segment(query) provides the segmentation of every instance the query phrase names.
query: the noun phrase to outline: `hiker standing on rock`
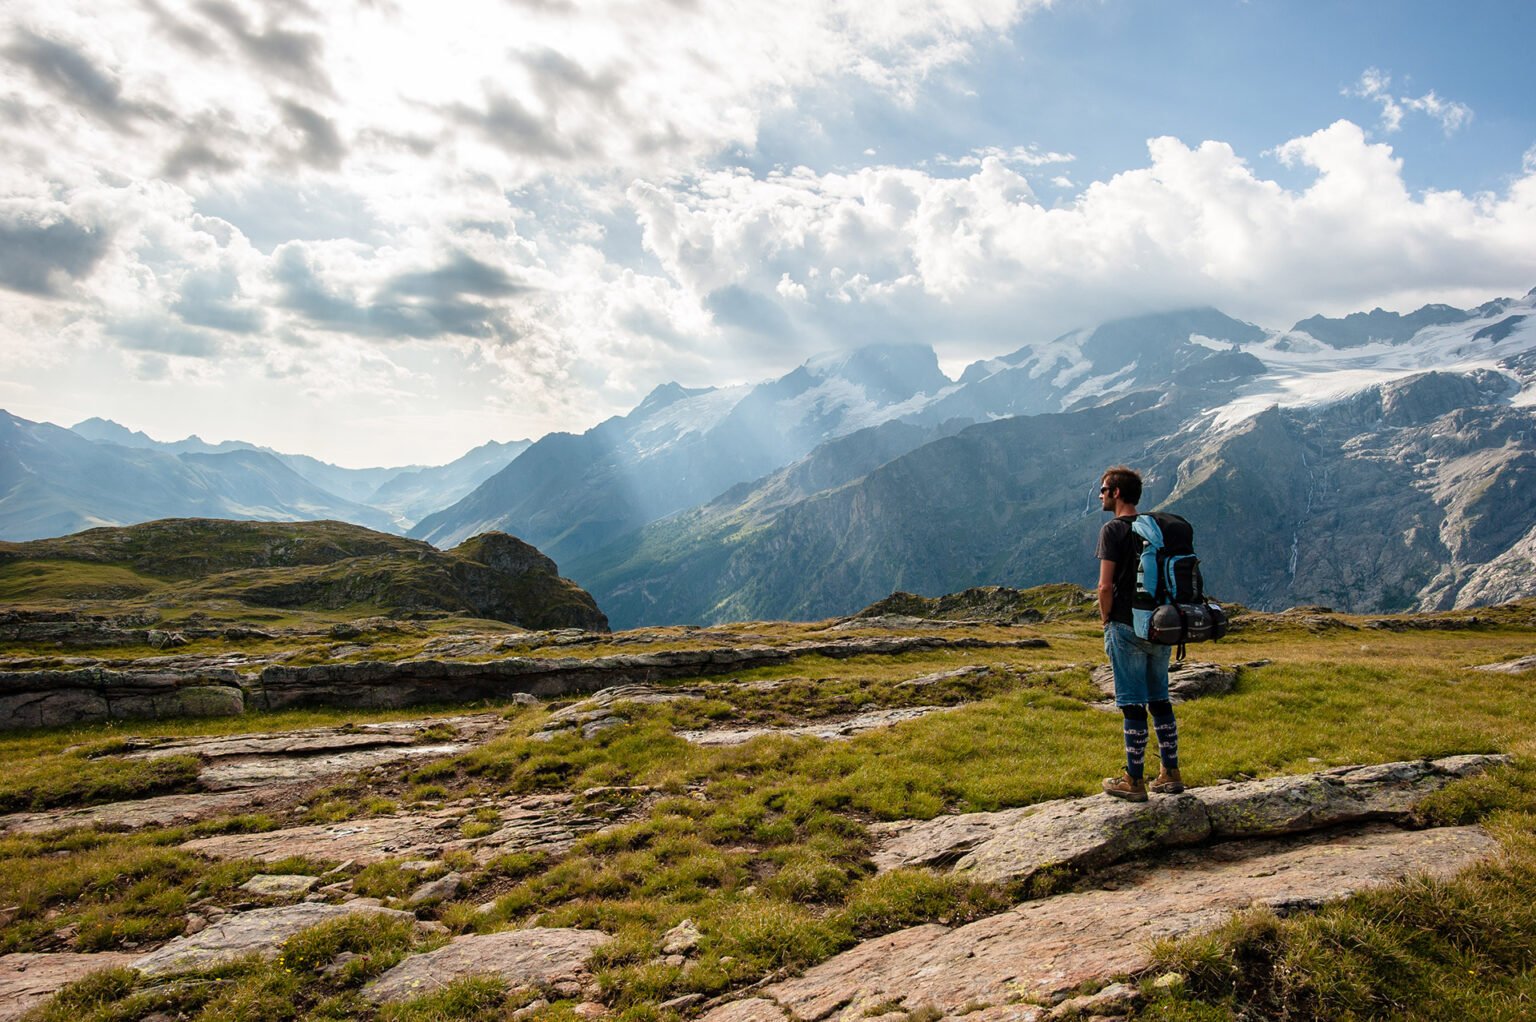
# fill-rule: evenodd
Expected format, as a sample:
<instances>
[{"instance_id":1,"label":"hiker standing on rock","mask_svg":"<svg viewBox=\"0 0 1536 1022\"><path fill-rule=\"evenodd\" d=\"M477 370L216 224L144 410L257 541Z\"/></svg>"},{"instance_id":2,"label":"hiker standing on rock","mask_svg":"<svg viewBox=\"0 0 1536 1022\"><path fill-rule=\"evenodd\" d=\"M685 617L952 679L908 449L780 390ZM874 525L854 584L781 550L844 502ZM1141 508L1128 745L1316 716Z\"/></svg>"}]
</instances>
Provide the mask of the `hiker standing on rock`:
<instances>
[{"instance_id":1,"label":"hiker standing on rock","mask_svg":"<svg viewBox=\"0 0 1536 1022\"><path fill-rule=\"evenodd\" d=\"M1102 787L1108 795L1132 801L1147 801L1148 784L1144 781L1144 761L1148 738L1148 716L1156 733L1162 768L1150 787L1153 792L1173 794L1184 791L1178 763L1176 718L1169 697L1170 646L1152 643L1137 636L1133 628L1132 606L1141 541L1132 530L1143 488L1139 473L1125 466L1116 466L1103 473L1099 492L1104 510L1117 516L1102 527L1096 548L1100 567L1097 593L1105 647L1113 672L1116 703L1122 713L1126 765L1121 777L1105 779Z\"/></svg>"}]
</instances>

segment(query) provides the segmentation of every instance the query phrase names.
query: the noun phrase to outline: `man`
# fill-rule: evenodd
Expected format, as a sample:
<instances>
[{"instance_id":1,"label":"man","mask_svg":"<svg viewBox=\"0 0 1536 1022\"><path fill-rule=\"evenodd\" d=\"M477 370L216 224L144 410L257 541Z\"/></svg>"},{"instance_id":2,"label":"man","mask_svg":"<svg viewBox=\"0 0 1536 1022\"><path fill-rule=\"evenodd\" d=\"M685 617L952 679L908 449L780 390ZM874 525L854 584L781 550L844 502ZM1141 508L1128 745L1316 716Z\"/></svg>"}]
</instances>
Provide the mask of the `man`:
<instances>
[{"instance_id":1,"label":"man","mask_svg":"<svg viewBox=\"0 0 1536 1022\"><path fill-rule=\"evenodd\" d=\"M1099 492L1104 510L1117 516L1101 528L1097 550L1099 560L1098 605L1104 632L1104 645L1113 670L1116 702L1122 713L1126 766L1121 777L1104 779L1103 790L1111 796L1137 802L1147 801L1148 786L1144 779L1144 761L1148 738L1149 711L1158 742L1161 770L1150 786L1152 792L1175 794L1185 790L1178 765L1176 720L1168 694L1168 675L1171 647L1148 642L1136 636L1132 624L1132 607L1141 542L1131 529L1143 489L1139 473L1122 465L1104 472Z\"/></svg>"}]
</instances>

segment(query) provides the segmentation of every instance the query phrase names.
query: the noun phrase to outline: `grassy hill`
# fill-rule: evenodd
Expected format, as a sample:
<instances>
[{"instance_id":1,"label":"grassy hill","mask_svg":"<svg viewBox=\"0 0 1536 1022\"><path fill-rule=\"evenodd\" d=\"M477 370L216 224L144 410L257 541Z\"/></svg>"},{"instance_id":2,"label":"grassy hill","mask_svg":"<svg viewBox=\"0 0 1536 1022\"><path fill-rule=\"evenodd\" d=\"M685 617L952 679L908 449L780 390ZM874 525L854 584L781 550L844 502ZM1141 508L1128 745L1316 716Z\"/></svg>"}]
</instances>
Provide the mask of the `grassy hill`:
<instances>
[{"instance_id":1,"label":"grassy hill","mask_svg":"<svg viewBox=\"0 0 1536 1022\"><path fill-rule=\"evenodd\" d=\"M341 522L274 523L209 519L167 519L128 527L91 529L65 537L21 543L0 542L0 600L12 605L122 616L149 611L170 622L198 613L207 620L273 622L273 615L251 612L262 610L328 619L386 614L397 616L466 616L539 628L576 627L606 629L606 620L587 592L559 576L555 563L516 538L496 532L478 536L450 551Z\"/></svg>"}]
</instances>

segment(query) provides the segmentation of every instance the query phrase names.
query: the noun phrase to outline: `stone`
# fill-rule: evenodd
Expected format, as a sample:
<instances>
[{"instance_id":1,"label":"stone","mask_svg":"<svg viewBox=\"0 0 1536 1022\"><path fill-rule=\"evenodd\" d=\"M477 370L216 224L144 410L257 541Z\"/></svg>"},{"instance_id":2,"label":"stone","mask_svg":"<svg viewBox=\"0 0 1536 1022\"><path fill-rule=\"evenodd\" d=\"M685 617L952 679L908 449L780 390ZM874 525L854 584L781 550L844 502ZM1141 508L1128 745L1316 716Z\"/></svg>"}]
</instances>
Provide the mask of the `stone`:
<instances>
[{"instance_id":1,"label":"stone","mask_svg":"<svg viewBox=\"0 0 1536 1022\"><path fill-rule=\"evenodd\" d=\"M702 994L694 993L681 995L660 1003L658 1007L662 1010L667 1011L682 1012L704 1002L705 998Z\"/></svg>"},{"instance_id":2,"label":"stone","mask_svg":"<svg viewBox=\"0 0 1536 1022\"><path fill-rule=\"evenodd\" d=\"M154 952L132 961L131 967L151 976L165 975L201 969L248 954L257 954L264 958L274 958L284 941L310 926L355 914L366 913L414 921L414 917L407 913L353 903L341 906L307 902L294 905L252 910L228 915L212 923L200 932L175 938Z\"/></svg>"},{"instance_id":3,"label":"stone","mask_svg":"<svg viewBox=\"0 0 1536 1022\"><path fill-rule=\"evenodd\" d=\"M678 731L677 736L693 744L704 746L727 746L743 744L758 737L771 734L799 737L814 737L826 740L843 740L871 730L875 730L957 708L942 706L920 706L869 711L852 717L829 720L803 725L784 727L745 727Z\"/></svg>"},{"instance_id":4,"label":"stone","mask_svg":"<svg viewBox=\"0 0 1536 1022\"><path fill-rule=\"evenodd\" d=\"M853 1005L901 1001L908 1005L931 1004L945 1014L959 1014L967 1005L1056 1000L1087 982L1143 972L1152 965L1148 947L1155 939L1184 937L1214 928L1236 911L1259 905L1284 910L1328 902L1420 872L1443 879L1498 851L1498 843L1478 826L1409 832L1385 825L1371 825L1350 833L1332 832L1283 841L1239 841L1201 850L1170 850L1155 863L1120 866L1100 877L1108 889L1069 893L1026 902L1008 911L953 929L931 923L876 938L763 990L764 1004L778 1006L804 1022L820 1022ZM747 1002L735 1002L702 1016L709 1022L731 1022L726 1010ZM782 1015L764 1014L757 1022L783 1022Z\"/></svg>"},{"instance_id":5,"label":"stone","mask_svg":"<svg viewBox=\"0 0 1536 1022\"><path fill-rule=\"evenodd\" d=\"M549 1006L549 1001L541 997L530 1002L525 1006L514 1011L511 1016L514 1022L518 1022L531 1017Z\"/></svg>"},{"instance_id":6,"label":"stone","mask_svg":"<svg viewBox=\"0 0 1536 1022\"><path fill-rule=\"evenodd\" d=\"M1366 766L1342 767L1315 773L1189 789L1182 795L1156 796L1145 803L1124 802L1100 796L1060 800L995 812L942 816L927 820L873 824L870 829L879 844L872 860L881 871L903 867L949 867L973 872L979 880L1020 882L1047 868L1097 869L1156 848L1177 847L1215 838L1254 837L1305 831L1352 822L1406 819L1420 799L1451 781L1508 761L1504 756L1474 755Z\"/></svg>"},{"instance_id":7,"label":"stone","mask_svg":"<svg viewBox=\"0 0 1536 1022\"><path fill-rule=\"evenodd\" d=\"M1046 1017L1052 1020L1103 1016L1128 1012L1142 1000L1142 995L1137 988L1124 983L1113 983L1095 993L1068 998L1054 1007Z\"/></svg>"},{"instance_id":8,"label":"stone","mask_svg":"<svg viewBox=\"0 0 1536 1022\"><path fill-rule=\"evenodd\" d=\"M1488 672L1513 674L1522 673L1536 669L1536 655L1530 655L1509 661L1475 666L1473 670Z\"/></svg>"},{"instance_id":9,"label":"stone","mask_svg":"<svg viewBox=\"0 0 1536 1022\"><path fill-rule=\"evenodd\" d=\"M419 907L447 900L457 895L464 879L458 872L450 872L443 876L420 885L410 895L407 902L408 907Z\"/></svg>"},{"instance_id":10,"label":"stone","mask_svg":"<svg viewBox=\"0 0 1536 1022\"><path fill-rule=\"evenodd\" d=\"M173 648L179 646L186 645L188 641L185 635L178 632L172 632L156 629L149 629L146 635L146 641L153 648L158 649Z\"/></svg>"},{"instance_id":11,"label":"stone","mask_svg":"<svg viewBox=\"0 0 1536 1022\"><path fill-rule=\"evenodd\" d=\"M729 1002L708 1012L703 1018L711 1022L786 1022L787 1017L783 1009L771 1000L763 998L747 998Z\"/></svg>"},{"instance_id":12,"label":"stone","mask_svg":"<svg viewBox=\"0 0 1536 1022\"><path fill-rule=\"evenodd\" d=\"M683 954L696 949L703 935L691 919L685 919L663 935L661 951L666 955Z\"/></svg>"},{"instance_id":13,"label":"stone","mask_svg":"<svg viewBox=\"0 0 1536 1022\"><path fill-rule=\"evenodd\" d=\"M253 876L237 889L259 897L278 898L296 898L309 893L318 882L318 877L303 875L282 875L258 874Z\"/></svg>"},{"instance_id":14,"label":"stone","mask_svg":"<svg viewBox=\"0 0 1536 1022\"><path fill-rule=\"evenodd\" d=\"M971 665L949 670L932 673L898 683L897 688L922 688L948 681L980 677L990 672L991 668L985 665Z\"/></svg>"},{"instance_id":15,"label":"stone","mask_svg":"<svg viewBox=\"0 0 1536 1022\"><path fill-rule=\"evenodd\" d=\"M460 936L435 951L408 957L363 988L364 996L376 1003L406 1000L441 990L456 979L477 975L497 976L511 987L571 985L580 988L591 980L584 963L591 953L611 938L599 931L559 928L502 931L494 934Z\"/></svg>"},{"instance_id":16,"label":"stone","mask_svg":"<svg viewBox=\"0 0 1536 1022\"><path fill-rule=\"evenodd\" d=\"M46 1000L64 986L97 971L128 967L135 957L131 954L102 952L89 954L69 953L44 954L36 953L17 953L0 955L0 1022L9 1022L20 1017Z\"/></svg>"},{"instance_id":17,"label":"stone","mask_svg":"<svg viewBox=\"0 0 1536 1022\"><path fill-rule=\"evenodd\" d=\"M571 1010L577 1017L585 1019L597 1019L607 1017L611 1012L606 1006L599 1002L593 1001L587 1001L575 1005Z\"/></svg>"}]
</instances>

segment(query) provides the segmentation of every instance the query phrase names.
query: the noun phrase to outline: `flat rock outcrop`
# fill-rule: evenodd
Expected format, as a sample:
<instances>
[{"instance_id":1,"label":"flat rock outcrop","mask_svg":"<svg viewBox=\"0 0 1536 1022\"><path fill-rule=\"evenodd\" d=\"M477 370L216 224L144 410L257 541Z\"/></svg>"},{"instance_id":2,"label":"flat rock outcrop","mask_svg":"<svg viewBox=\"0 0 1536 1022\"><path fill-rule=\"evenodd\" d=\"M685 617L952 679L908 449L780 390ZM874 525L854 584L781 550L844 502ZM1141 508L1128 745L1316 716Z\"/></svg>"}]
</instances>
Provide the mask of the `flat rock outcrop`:
<instances>
[{"instance_id":1,"label":"flat rock outcrop","mask_svg":"<svg viewBox=\"0 0 1536 1022\"><path fill-rule=\"evenodd\" d=\"M0 730L64 725L113 719L235 715L247 710L332 705L366 708L393 708L429 703L507 700L518 694L553 697L595 692L606 688L725 673L786 663L805 655L842 659L867 655L890 655L944 648L1042 648L1047 640L1036 638L1003 641L923 635L841 639L783 645L728 646L594 657L509 656L490 660L419 659L394 662L344 662L307 666L268 664L255 674L240 674L233 666L197 667L197 659L173 658L178 668L37 670L0 671Z\"/></svg>"},{"instance_id":2,"label":"flat rock outcrop","mask_svg":"<svg viewBox=\"0 0 1536 1022\"><path fill-rule=\"evenodd\" d=\"M399 707L428 701L502 699L519 692L548 697L591 692L620 685L650 684L666 680L719 674L787 663L802 656L818 656L839 659L868 655L891 655L944 648L1042 648L1047 642L1040 638L1000 641L925 635L846 639L772 646L729 646L583 658L569 657L513 657L472 663L425 660L328 664L308 667L270 666L262 671L252 693L252 702L265 708L335 704L374 707Z\"/></svg>"},{"instance_id":3,"label":"flat rock outcrop","mask_svg":"<svg viewBox=\"0 0 1536 1022\"><path fill-rule=\"evenodd\" d=\"M193 822L217 814L237 811L251 802L248 793L237 791L169 795L83 808L59 809L42 812L0 815L0 834L37 834L50 831L89 826L134 829L150 826L174 826Z\"/></svg>"},{"instance_id":4,"label":"flat rock outcrop","mask_svg":"<svg viewBox=\"0 0 1536 1022\"><path fill-rule=\"evenodd\" d=\"M1508 761L1504 756L1476 755L1368 766L1343 767L1316 773L1191 789L1182 795L1155 796L1145 803L1130 803L1102 796L1057 800L1000 812L965 814L873 825L879 848L873 858L878 869L951 866L992 882L1018 882L1048 868L1095 870L1152 849L1195 844L1211 838L1248 838L1300 832L1348 823L1404 818L1420 798L1456 779Z\"/></svg>"},{"instance_id":5,"label":"flat rock outcrop","mask_svg":"<svg viewBox=\"0 0 1536 1022\"><path fill-rule=\"evenodd\" d=\"M1154 865L1123 866L1102 878L1108 888L1044 898L955 929L931 923L873 939L806 971L802 976L770 985L750 1000L725 1005L704 1015L705 1022L818 1022L828 1018L858 1019L878 1005L889 1011L911 1011L927 1005L945 1016L966 1014L983 1005L999 1020L1040 1019L1046 1010L1023 1002L1052 1003L1086 982L1142 972L1150 967L1149 944L1156 939L1181 937L1211 929L1240 909L1266 905L1280 912L1317 905L1421 872L1443 879L1497 850L1497 842L1477 826L1411 832L1376 824L1351 833L1331 832L1288 842L1258 841L1227 844L1198 852L1170 852Z\"/></svg>"},{"instance_id":6,"label":"flat rock outcrop","mask_svg":"<svg viewBox=\"0 0 1536 1022\"><path fill-rule=\"evenodd\" d=\"M677 736L693 744L705 746L725 746L743 744L760 736L772 734L800 737L814 737L829 740L847 739L862 733L921 718L930 714L958 708L947 706L920 706L868 711L855 716L786 727L743 727L679 731Z\"/></svg>"},{"instance_id":7,"label":"flat rock outcrop","mask_svg":"<svg viewBox=\"0 0 1536 1022\"><path fill-rule=\"evenodd\" d=\"M22 1016L68 984L99 970L127 967L136 955L104 952L91 954L63 953L16 953L0 956L0 1022L9 1022Z\"/></svg>"},{"instance_id":8,"label":"flat rock outcrop","mask_svg":"<svg viewBox=\"0 0 1536 1022\"><path fill-rule=\"evenodd\" d=\"M564 996L578 996L592 981L584 965L588 955L612 938L600 931L563 928L509 930L493 934L460 936L438 950L407 958L363 988L364 996L377 1003L406 1000L439 991L455 980L471 976L494 976L502 979L512 988L534 986L551 988Z\"/></svg>"},{"instance_id":9,"label":"flat rock outcrop","mask_svg":"<svg viewBox=\"0 0 1536 1022\"><path fill-rule=\"evenodd\" d=\"M347 860L363 865L389 858L434 859L450 851L467 850L481 862L510 851L559 854L570 849L581 836L613 823L624 811L602 816L574 809L575 796L563 794L484 802L472 800L448 806L330 824L308 825L258 833L220 835L182 843L183 849L218 858L273 862L293 856ZM478 808L495 807L500 823L495 831L482 837L465 838L460 835L461 824Z\"/></svg>"},{"instance_id":10,"label":"flat rock outcrop","mask_svg":"<svg viewBox=\"0 0 1536 1022\"><path fill-rule=\"evenodd\" d=\"M223 917L197 933L176 938L155 951L131 962L130 967L149 975L164 975L202 969L249 954L275 957L282 943L302 930L321 923L355 914L374 914L414 921L413 914L363 904L335 905L308 902L293 905L253 910Z\"/></svg>"}]
</instances>

